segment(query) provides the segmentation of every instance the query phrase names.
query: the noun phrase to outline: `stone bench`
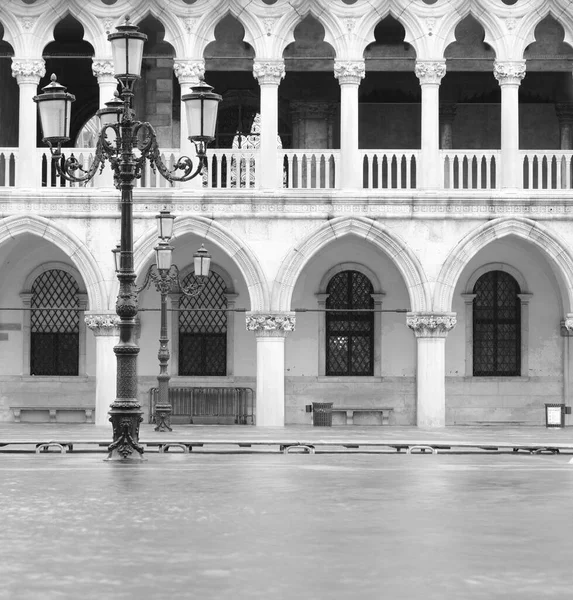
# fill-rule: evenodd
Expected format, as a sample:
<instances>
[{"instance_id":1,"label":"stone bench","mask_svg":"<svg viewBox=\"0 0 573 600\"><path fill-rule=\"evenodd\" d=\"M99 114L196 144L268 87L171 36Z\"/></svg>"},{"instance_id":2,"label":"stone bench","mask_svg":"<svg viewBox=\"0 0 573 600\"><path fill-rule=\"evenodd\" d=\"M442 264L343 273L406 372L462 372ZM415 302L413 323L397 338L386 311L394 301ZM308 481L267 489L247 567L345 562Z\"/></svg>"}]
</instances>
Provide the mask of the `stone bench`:
<instances>
[{"instance_id":1,"label":"stone bench","mask_svg":"<svg viewBox=\"0 0 573 600\"><path fill-rule=\"evenodd\" d=\"M94 412L95 408L91 407L63 406L10 406L10 410L13 412L15 421L17 423L21 422L21 415L22 411L38 412L43 411L49 413L49 423L56 423L56 416L58 411L81 411L85 413L86 423L93 423Z\"/></svg>"},{"instance_id":2,"label":"stone bench","mask_svg":"<svg viewBox=\"0 0 573 600\"><path fill-rule=\"evenodd\" d=\"M346 417L346 425L354 425L354 417L355 413L380 413L382 417L382 425L389 425L389 421L390 413L394 410L393 407L345 407L337 406L332 408L332 413L345 413Z\"/></svg>"}]
</instances>

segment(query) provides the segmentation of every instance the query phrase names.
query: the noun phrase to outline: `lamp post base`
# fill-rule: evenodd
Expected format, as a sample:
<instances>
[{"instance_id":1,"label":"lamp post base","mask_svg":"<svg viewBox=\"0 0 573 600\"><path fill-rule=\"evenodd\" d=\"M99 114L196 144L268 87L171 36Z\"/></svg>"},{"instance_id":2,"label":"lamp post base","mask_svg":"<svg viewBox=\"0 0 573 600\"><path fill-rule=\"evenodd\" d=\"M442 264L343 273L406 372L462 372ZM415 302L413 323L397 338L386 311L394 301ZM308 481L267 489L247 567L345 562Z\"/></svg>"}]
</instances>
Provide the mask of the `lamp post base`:
<instances>
[{"instance_id":1,"label":"lamp post base","mask_svg":"<svg viewBox=\"0 0 573 600\"><path fill-rule=\"evenodd\" d=\"M108 448L109 454L105 461L119 461L123 462L130 461L142 461L147 460L143 457L144 447L139 444L139 427L140 423L143 419L140 404L129 402L114 402L109 413L113 429L113 441Z\"/></svg>"},{"instance_id":2,"label":"lamp post base","mask_svg":"<svg viewBox=\"0 0 573 600\"><path fill-rule=\"evenodd\" d=\"M171 422L172 406L169 404L155 404L155 414L156 426L154 430L159 432L172 431Z\"/></svg>"}]
</instances>

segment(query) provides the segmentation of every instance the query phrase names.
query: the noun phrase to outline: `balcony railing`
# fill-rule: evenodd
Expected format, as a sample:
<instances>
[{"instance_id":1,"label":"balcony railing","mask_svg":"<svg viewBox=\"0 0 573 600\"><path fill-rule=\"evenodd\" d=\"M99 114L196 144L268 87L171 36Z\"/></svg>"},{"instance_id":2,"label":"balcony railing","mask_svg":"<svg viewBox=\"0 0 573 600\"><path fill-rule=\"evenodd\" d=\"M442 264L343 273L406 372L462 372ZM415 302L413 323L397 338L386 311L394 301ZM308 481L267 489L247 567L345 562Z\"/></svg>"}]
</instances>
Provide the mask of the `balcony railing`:
<instances>
[{"instance_id":1,"label":"balcony railing","mask_svg":"<svg viewBox=\"0 0 573 600\"><path fill-rule=\"evenodd\" d=\"M15 187L16 170L19 157L18 149L12 148L0 148L0 187Z\"/></svg>"},{"instance_id":2,"label":"balcony railing","mask_svg":"<svg viewBox=\"0 0 573 600\"><path fill-rule=\"evenodd\" d=\"M497 189L499 185L498 169L501 151L497 150L441 150L440 154L444 177L443 183L444 189L465 189L486 190Z\"/></svg>"},{"instance_id":3,"label":"balcony railing","mask_svg":"<svg viewBox=\"0 0 573 600\"><path fill-rule=\"evenodd\" d=\"M340 189L340 149L291 149L279 151L281 175L276 187L286 190L323 189ZM501 150L440 150L443 189L456 190L495 190L501 187ZM409 190L418 188L420 169L420 150L383 150L360 151L364 190ZM203 189L256 190L259 186L259 149L214 149L207 152L207 167L202 179ZM524 190L546 191L573 189L573 150L521 150L520 155ZM47 148L37 148L37 158L41 166L38 184L42 187L82 187L82 184L68 182L59 176ZM0 148L0 187L16 187L20 165L20 152L18 148ZM136 181L136 188L167 188L173 186L146 162L141 178ZM63 148L63 160L72 153L87 170L94 159L94 150L90 148ZM107 166L102 178L96 177L86 184L89 188L112 185L111 175ZM172 167L181 154L179 149L164 149L161 154L165 163ZM25 187L35 187L35 182L25 179Z\"/></svg>"},{"instance_id":4,"label":"balcony railing","mask_svg":"<svg viewBox=\"0 0 573 600\"><path fill-rule=\"evenodd\" d=\"M283 159L282 163L283 169L283 187L290 189L332 189L338 187L338 178L340 155L340 150L303 149L305 150L287 150L282 152Z\"/></svg>"},{"instance_id":5,"label":"balcony railing","mask_svg":"<svg viewBox=\"0 0 573 600\"><path fill-rule=\"evenodd\" d=\"M367 189L412 189L417 187L417 169L419 161L420 150L371 150L363 153L363 187Z\"/></svg>"},{"instance_id":6,"label":"balcony railing","mask_svg":"<svg viewBox=\"0 0 573 600\"><path fill-rule=\"evenodd\" d=\"M539 150L528 150L520 152L523 163L523 188L530 190L540 190L571 189L573 186L573 178L572 161L573 151L559 150L551 150L547 151Z\"/></svg>"}]
</instances>

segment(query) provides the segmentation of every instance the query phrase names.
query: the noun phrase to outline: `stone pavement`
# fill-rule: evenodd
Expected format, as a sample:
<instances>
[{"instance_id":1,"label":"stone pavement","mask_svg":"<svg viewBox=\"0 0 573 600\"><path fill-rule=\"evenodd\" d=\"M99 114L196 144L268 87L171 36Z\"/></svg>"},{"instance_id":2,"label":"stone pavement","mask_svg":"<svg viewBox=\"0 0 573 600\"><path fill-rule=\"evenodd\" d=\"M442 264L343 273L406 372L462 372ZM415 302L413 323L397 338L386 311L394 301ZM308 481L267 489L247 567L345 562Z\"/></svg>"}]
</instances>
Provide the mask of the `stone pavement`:
<instances>
[{"instance_id":1,"label":"stone pavement","mask_svg":"<svg viewBox=\"0 0 573 600\"><path fill-rule=\"evenodd\" d=\"M229 426L205 425L174 425L173 432L155 433L153 425L141 424L140 439L141 444L175 443L212 445L210 449L227 449L231 446L238 451L237 444L249 444L258 448L296 444L312 444L338 447L343 450L345 446L376 447L387 446L439 445L471 448L490 447L510 448L514 446L551 447L573 452L573 428L551 428L532 426L511 427L491 426L470 427L456 426L432 429L392 426L346 426L320 427L291 425L282 427ZM0 444L21 443L35 444L47 440L74 442L74 448L82 444L103 444L111 442L112 437L111 426L101 426L78 424L50 424L2 423L0 427Z\"/></svg>"}]
</instances>

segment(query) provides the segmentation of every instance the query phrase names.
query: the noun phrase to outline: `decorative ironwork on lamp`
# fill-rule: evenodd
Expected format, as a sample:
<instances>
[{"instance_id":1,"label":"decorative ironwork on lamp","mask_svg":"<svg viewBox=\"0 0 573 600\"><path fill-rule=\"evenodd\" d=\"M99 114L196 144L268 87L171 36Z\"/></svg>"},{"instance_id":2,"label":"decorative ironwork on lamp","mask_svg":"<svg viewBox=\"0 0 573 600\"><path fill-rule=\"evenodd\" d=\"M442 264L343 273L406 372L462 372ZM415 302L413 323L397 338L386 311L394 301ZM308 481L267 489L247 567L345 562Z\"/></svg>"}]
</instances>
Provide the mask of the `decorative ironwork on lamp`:
<instances>
[{"instance_id":1,"label":"decorative ironwork on lamp","mask_svg":"<svg viewBox=\"0 0 573 600\"><path fill-rule=\"evenodd\" d=\"M138 309L133 253L133 189L136 179L141 177L146 161L166 179L171 182L189 181L201 173L206 163L206 147L214 137L218 106L221 96L213 92L211 87L204 83L192 86L191 92L181 97L188 116L188 137L196 145L197 165L187 156L180 157L171 169L162 161L155 131L150 123L136 120L132 107L135 83L140 77L143 49L147 36L126 18L125 23L108 36L112 49L116 78L120 85L120 93L97 112L101 123L93 163L86 170L72 154L63 161L62 144L69 142L71 105L75 98L52 74L50 84L44 87L42 93L34 97L39 109L44 141L50 148L52 159L60 176L71 182L86 183L102 170L107 160L113 172L115 185L121 192L121 239L119 247L114 250L117 274L120 285L115 309L120 318L120 339L114 351L118 359L117 396L111 407L110 418L113 429L113 441L109 447L108 460L143 459L143 448L139 443L139 428L142 412L137 397L137 357L139 350L135 337L136 317Z\"/></svg>"}]
</instances>

